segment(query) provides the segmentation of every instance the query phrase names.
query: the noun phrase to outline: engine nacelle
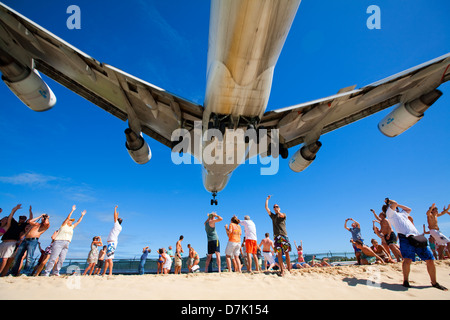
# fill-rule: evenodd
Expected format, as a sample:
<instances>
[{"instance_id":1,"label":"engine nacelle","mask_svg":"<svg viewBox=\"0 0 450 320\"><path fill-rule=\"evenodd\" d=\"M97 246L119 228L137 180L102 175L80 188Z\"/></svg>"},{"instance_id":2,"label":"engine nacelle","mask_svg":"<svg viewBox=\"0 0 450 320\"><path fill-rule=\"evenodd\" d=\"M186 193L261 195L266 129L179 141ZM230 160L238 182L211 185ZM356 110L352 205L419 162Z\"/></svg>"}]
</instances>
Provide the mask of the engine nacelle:
<instances>
[{"instance_id":1,"label":"engine nacelle","mask_svg":"<svg viewBox=\"0 0 450 320\"><path fill-rule=\"evenodd\" d=\"M429 93L424 95L417 99L407 103L402 103L396 106L393 111L383 118L378 125L379 130L385 135L389 137L394 137L404 132L410 128L423 118L425 111L435 102L439 99L442 94L442 92L438 90L434 90Z\"/></svg>"},{"instance_id":2,"label":"engine nacelle","mask_svg":"<svg viewBox=\"0 0 450 320\"><path fill-rule=\"evenodd\" d=\"M144 164L148 162L151 158L151 152L150 148L144 139L143 140L142 134L138 135L133 131L129 128L125 129L126 141L126 146L127 150L131 157L136 163L140 164Z\"/></svg>"},{"instance_id":3,"label":"engine nacelle","mask_svg":"<svg viewBox=\"0 0 450 320\"><path fill-rule=\"evenodd\" d=\"M315 159L317 153L322 145L319 140L307 146L304 146L295 153L291 158L289 162L289 168L295 172L300 172L306 169Z\"/></svg>"},{"instance_id":4,"label":"engine nacelle","mask_svg":"<svg viewBox=\"0 0 450 320\"><path fill-rule=\"evenodd\" d=\"M33 69L29 71L29 74L24 78L18 81L9 81L6 77L2 76L2 79L14 94L26 105L31 109L38 112L45 111L51 109L55 105L56 101L56 97L52 91L49 87L44 81L39 74L38 71Z\"/></svg>"}]
</instances>

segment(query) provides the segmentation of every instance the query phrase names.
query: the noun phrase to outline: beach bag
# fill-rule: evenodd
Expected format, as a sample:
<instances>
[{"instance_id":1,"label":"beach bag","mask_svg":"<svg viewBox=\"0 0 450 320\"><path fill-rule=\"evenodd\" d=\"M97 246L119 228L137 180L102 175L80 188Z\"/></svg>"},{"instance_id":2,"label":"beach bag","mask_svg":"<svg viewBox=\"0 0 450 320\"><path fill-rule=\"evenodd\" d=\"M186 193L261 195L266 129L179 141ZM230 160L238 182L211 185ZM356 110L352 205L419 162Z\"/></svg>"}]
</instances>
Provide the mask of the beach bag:
<instances>
[{"instance_id":1,"label":"beach bag","mask_svg":"<svg viewBox=\"0 0 450 320\"><path fill-rule=\"evenodd\" d=\"M410 235L412 236L407 237L408 240L411 245L417 248L426 248L428 244L427 238L422 235L418 235L414 236Z\"/></svg>"}]
</instances>

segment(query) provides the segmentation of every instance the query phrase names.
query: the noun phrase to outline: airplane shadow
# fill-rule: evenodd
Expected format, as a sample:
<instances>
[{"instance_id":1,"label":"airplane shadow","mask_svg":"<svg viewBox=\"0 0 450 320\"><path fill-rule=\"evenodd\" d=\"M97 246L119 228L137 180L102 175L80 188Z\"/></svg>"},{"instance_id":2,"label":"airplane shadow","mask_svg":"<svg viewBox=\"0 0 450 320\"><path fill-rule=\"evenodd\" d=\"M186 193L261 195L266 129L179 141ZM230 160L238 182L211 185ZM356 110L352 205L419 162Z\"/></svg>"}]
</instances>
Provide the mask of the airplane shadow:
<instances>
[{"instance_id":1,"label":"airplane shadow","mask_svg":"<svg viewBox=\"0 0 450 320\"><path fill-rule=\"evenodd\" d=\"M360 279L348 277L341 279L345 282L350 286L356 287L357 285L361 285L370 286L386 290L403 292L410 290L408 289L422 289L429 288L429 286L415 286L415 285L410 288L406 288L401 284L393 284L382 282L372 282L365 279Z\"/></svg>"}]
</instances>

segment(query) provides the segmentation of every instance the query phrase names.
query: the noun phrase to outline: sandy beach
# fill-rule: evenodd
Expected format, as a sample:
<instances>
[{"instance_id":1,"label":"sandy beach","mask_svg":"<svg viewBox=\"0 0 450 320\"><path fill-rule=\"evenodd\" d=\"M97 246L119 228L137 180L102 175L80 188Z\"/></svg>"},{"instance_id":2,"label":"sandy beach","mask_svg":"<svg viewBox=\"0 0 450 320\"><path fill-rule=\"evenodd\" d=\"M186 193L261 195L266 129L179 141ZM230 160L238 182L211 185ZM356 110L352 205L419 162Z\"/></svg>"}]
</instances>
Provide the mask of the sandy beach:
<instances>
[{"instance_id":1,"label":"sandy beach","mask_svg":"<svg viewBox=\"0 0 450 320\"><path fill-rule=\"evenodd\" d=\"M0 300L51 300L55 299L84 300L251 300L401 300L450 300L450 291L445 292L431 287L429 278L424 261L412 264L410 282L413 287L408 289L402 286L401 264L362 266L342 266L293 270L283 278L275 272L247 273L202 273L175 275L149 275L78 276L42 277L8 277L0 278ZM450 261L436 261L437 277L439 283L450 289Z\"/></svg>"}]
</instances>

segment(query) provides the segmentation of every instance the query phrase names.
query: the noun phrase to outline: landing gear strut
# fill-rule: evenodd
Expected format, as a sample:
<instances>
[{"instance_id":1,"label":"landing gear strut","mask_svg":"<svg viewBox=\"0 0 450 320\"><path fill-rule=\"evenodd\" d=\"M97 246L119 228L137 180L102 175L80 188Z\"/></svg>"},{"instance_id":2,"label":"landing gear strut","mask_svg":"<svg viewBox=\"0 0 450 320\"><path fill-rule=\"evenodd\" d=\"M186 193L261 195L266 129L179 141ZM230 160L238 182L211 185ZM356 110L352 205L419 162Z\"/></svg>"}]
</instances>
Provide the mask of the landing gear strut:
<instances>
[{"instance_id":1,"label":"landing gear strut","mask_svg":"<svg viewBox=\"0 0 450 320\"><path fill-rule=\"evenodd\" d=\"M211 205L218 205L218 201L219 200L215 199L217 195L217 193L215 192L212 193L213 199L211 199Z\"/></svg>"}]
</instances>

